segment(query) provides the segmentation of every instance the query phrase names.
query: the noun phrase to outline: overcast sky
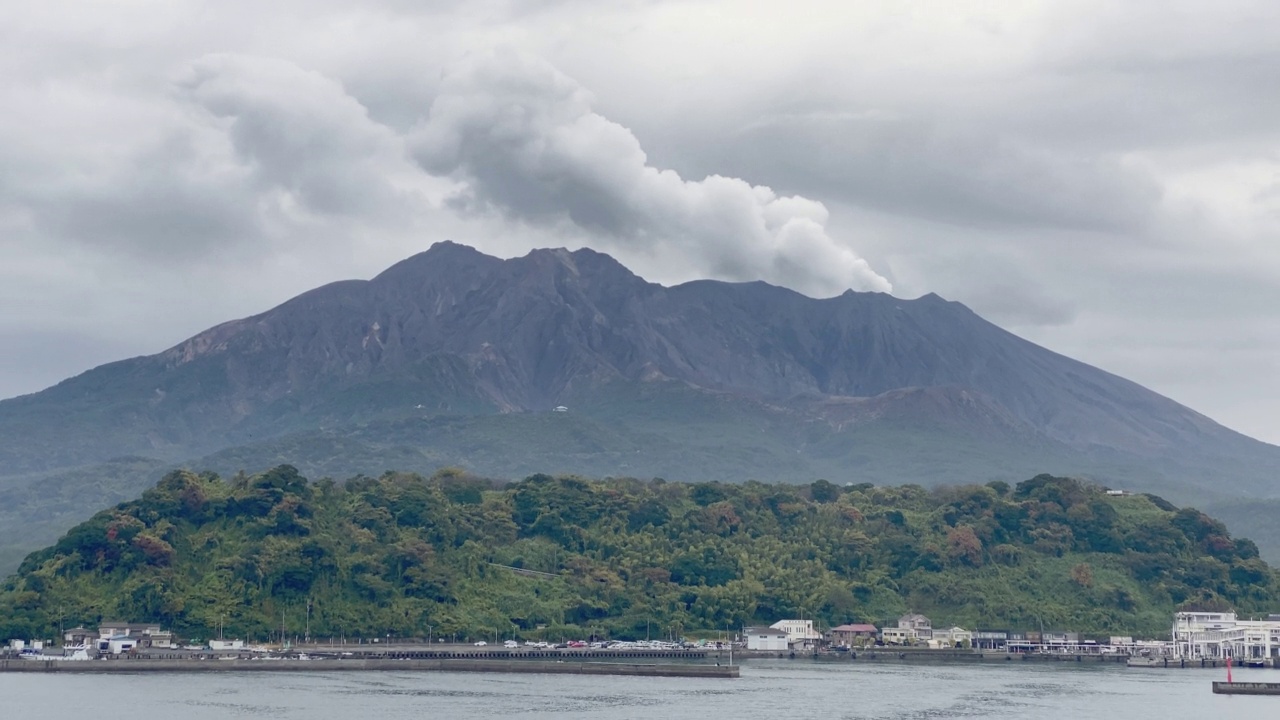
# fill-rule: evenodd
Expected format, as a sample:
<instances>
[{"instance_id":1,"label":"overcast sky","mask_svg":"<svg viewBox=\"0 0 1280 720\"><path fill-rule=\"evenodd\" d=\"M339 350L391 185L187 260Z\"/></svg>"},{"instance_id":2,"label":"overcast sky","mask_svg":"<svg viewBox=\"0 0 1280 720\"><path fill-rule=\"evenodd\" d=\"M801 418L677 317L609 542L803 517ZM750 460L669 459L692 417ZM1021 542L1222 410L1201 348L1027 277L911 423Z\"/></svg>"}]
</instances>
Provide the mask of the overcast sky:
<instances>
[{"instance_id":1,"label":"overcast sky","mask_svg":"<svg viewBox=\"0 0 1280 720\"><path fill-rule=\"evenodd\" d=\"M533 1L128 0L113 2L0 3L0 398L28 393L107 361L159 351L222 320L253 314L328 280L369 276L440 239L453 239L505 257L543 246L597 247L654 281L763 279L823 297L851 287L911 297L935 291L1040 344L1132 379L1258 438L1280 443L1280 41L1280 4L1273 2L967 2Z\"/></svg>"}]
</instances>

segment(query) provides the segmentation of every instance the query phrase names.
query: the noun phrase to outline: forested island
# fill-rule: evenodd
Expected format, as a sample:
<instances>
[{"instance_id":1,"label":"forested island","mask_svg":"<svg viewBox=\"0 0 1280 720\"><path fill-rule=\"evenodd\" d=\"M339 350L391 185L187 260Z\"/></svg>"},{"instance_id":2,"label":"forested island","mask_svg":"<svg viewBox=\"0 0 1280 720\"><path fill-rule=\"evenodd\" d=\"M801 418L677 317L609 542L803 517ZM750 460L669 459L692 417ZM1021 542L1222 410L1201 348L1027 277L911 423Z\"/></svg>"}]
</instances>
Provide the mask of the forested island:
<instances>
[{"instance_id":1,"label":"forested island","mask_svg":"<svg viewBox=\"0 0 1280 720\"><path fill-rule=\"evenodd\" d=\"M303 633L305 621L313 637L588 637L639 638L704 633L798 616L826 624L881 621L912 610L961 627L1056 628L1088 633L1165 635L1171 613L1180 608L1233 608L1244 615L1280 609L1280 582L1249 539L1232 539L1223 524L1192 508L1177 508L1156 496L1111 493L1079 480L1041 475L1011 487L1004 482L927 490L916 486L685 483L537 475L506 484L447 469L429 477L403 473L310 482L287 464L257 475L223 479L211 473L173 471L140 498L99 513L26 560L0 591L0 637L53 637L59 628L117 618L162 622L184 636L208 638L215 632L262 640Z\"/></svg>"}]
</instances>

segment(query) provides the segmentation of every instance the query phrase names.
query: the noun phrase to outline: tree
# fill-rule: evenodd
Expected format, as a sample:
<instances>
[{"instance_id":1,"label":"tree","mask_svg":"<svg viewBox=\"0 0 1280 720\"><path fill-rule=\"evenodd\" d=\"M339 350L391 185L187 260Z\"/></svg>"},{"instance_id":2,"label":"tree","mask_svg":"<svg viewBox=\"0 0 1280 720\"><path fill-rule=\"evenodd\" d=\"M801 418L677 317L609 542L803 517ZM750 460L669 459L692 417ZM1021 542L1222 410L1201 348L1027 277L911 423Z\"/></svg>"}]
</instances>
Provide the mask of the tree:
<instances>
[{"instance_id":1,"label":"tree","mask_svg":"<svg viewBox=\"0 0 1280 720\"><path fill-rule=\"evenodd\" d=\"M821 503L830 503L839 499L840 491L838 487L824 479L819 479L810 485L810 496L814 502Z\"/></svg>"},{"instance_id":2,"label":"tree","mask_svg":"<svg viewBox=\"0 0 1280 720\"><path fill-rule=\"evenodd\" d=\"M947 534L947 553L952 562L958 562L973 567L981 567L983 563L983 543L977 536L972 527L964 524L951 529Z\"/></svg>"},{"instance_id":3,"label":"tree","mask_svg":"<svg viewBox=\"0 0 1280 720\"><path fill-rule=\"evenodd\" d=\"M987 483L986 486L990 488L996 492L999 497L1006 497L1009 493L1011 489L1008 483L1000 480L996 480Z\"/></svg>"},{"instance_id":4,"label":"tree","mask_svg":"<svg viewBox=\"0 0 1280 720\"><path fill-rule=\"evenodd\" d=\"M1070 578L1073 583L1082 588L1089 588L1093 586L1094 580L1093 570L1089 564L1085 563L1080 563L1072 567L1070 574Z\"/></svg>"}]
</instances>

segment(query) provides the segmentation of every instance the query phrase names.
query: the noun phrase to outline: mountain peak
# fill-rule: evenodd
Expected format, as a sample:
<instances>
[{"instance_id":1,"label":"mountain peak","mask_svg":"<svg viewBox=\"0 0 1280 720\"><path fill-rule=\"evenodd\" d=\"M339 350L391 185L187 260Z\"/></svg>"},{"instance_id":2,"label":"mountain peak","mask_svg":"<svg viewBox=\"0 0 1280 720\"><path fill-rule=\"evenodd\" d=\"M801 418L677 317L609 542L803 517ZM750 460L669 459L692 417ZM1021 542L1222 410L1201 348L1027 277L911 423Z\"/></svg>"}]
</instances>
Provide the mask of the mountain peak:
<instances>
[{"instance_id":1,"label":"mountain peak","mask_svg":"<svg viewBox=\"0 0 1280 720\"><path fill-rule=\"evenodd\" d=\"M308 432L413 416L481 417L493 413L536 413L560 405L606 407L618 419L640 413L664 427L690 422L687 409L712 398L733 408L790 408L789 426L836 434L810 458L854 458L840 428L890 418L901 427L974 427L973 418L994 418L988 429L1024 443L1023 428L1039 442L1085 456L1160 458L1177 451L1190 460L1249 455L1257 445L1142 387L1024 341L932 293L910 301L879 293L849 293L821 300L761 282L733 283L703 280L665 288L647 282L607 254L585 248L536 249L523 256L504 260L446 240L392 266L371 281L344 281L320 287L252 318L221 324L164 354L106 365L39 394L0 403L0 465L26 474L140 452L177 460L291 432ZM645 405L636 399L661 385L664 392L693 393L700 399ZM794 406L794 398L824 398L845 409L836 414L831 405ZM718 429L710 419L706 437L741 432L749 423Z\"/></svg>"},{"instance_id":2,"label":"mountain peak","mask_svg":"<svg viewBox=\"0 0 1280 720\"><path fill-rule=\"evenodd\" d=\"M499 259L484 254L470 246L447 240L433 243L428 249L394 264L375 277L374 281L393 279L404 279L426 275L446 274L461 266L473 266L494 262L501 263Z\"/></svg>"}]
</instances>

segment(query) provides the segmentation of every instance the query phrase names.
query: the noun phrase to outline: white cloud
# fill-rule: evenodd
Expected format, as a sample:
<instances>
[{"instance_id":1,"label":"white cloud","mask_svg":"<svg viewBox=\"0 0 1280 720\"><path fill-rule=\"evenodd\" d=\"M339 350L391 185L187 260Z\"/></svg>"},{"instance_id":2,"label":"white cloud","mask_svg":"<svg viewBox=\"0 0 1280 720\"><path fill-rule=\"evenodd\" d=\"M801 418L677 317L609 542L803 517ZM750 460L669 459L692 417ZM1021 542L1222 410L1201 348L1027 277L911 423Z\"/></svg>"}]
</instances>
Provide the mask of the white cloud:
<instances>
[{"instance_id":1,"label":"white cloud","mask_svg":"<svg viewBox=\"0 0 1280 720\"><path fill-rule=\"evenodd\" d=\"M424 167L435 174L448 174L466 185L456 204L472 212L494 212L522 222L554 225L567 220L609 247L661 255L691 276L706 275L735 280L765 279L816 294L837 294L847 289L888 291L891 285L850 248L832 239L825 229L829 214L821 203L800 197L787 197L737 178L712 175L698 181L685 180L673 171L652 167L635 136L627 128L594 112L588 91L543 60L507 49L468 58L447 68L429 115L414 133L415 154Z\"/></svg>"}]
</instances>

